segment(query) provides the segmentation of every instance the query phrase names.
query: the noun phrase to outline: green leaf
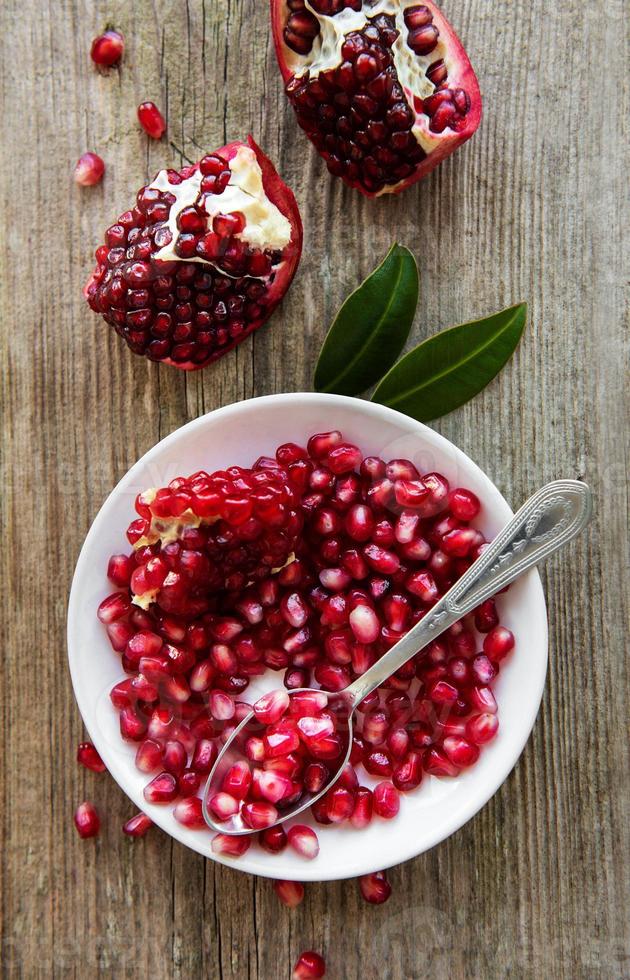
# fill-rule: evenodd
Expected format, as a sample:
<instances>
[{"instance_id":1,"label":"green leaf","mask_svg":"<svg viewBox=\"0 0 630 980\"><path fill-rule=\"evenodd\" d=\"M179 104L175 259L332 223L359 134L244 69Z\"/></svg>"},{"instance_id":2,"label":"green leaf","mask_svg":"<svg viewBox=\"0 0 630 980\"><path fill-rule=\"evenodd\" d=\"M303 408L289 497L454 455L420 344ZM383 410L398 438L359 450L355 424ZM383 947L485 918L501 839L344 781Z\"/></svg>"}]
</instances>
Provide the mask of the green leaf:
<instances>
[{"instance_id":1,"label":"green leaf","mask_svg":"<svg viewBox=\"0 0 630 980\"><path fill-rule=\"evenodd\" d=\"M343 303L325 339L315 371L314 386L317 391L351 395L360 394L380 379L400 355L409 334L417 306L419 286L417 266L413 255L406 247L394 244L381 264Z\"/></svg>"},{"instance_id":2,"label":"green leaf","mask_svg":"<svg viewBox=\"0 0 630 980\"><path fill-rule=\"evenodd\" d=\"M527 305L522 303L485 318L447 329L426 340L403 357L380 382L372 396L372 400L396 409L422 422L433 420L459 407L477 395L498 373L513 353L521 337L526 322Z\"/></svg>"}]
</instances>

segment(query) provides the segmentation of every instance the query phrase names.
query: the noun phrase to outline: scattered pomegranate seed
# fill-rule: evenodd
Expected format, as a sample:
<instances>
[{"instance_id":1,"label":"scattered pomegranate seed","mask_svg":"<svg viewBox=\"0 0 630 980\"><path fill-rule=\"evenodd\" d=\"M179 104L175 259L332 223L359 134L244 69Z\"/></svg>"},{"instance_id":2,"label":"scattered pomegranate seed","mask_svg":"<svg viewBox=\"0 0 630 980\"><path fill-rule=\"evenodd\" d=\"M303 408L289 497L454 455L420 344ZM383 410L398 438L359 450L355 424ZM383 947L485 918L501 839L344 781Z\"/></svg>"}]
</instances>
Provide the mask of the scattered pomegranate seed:
<instances>
[{"instance_id":1,"label":"scattered pomegranate seed","mask_svg":"<svg viewBox=\"0 0 630 980\"><path fill-rule=\"evenodd\" d=\"M147 101L140 104L137 111L138 119L142 127L151 138L158 140L163 136L166 130L166 123L162 114L156 105L152 101Z\"/></svg>"},{"instance_id":2,"label":"scattered pomegranate seed","mask_svg":"<svg viewBox=\"0 0 630 980\"><path fill-rule=\"evenodd\" d=\"M145 835L149 829L153 826L153 821L145 814L140 812L128 820L123 826L123 832L129 836L134 837L141 837Z\"/></svg>"},{"instance_id":3,"label":"scattered pomegranate seed","mask_svg":"<svg viewBox=\"0 0 630 980\"><path fill-rule=\"evenodd\" d=\"M106 767L94 745L89 742L83 742L78 745L77 754L77 761L82 765L95 772L102 772L106 771Z\"/></svg>"},{"instance_id":4,"label":"scattered pomegranate seed","mask_svg":"<svg viewBox=\"0 0 630 980\"><path fill-rule=\"evenodd\" d=\"M391 894L391 886L384 871L364 875L359 878L359 888L364 899L371 904L382 904L388 900Z\"/></svg>"},{"instance_id":5,"label":"scattered pomegranate seed","mask_svg":"<svg viewBox=\"0 0 630 980\"><path fill-rule=\"evenodd\" d=\"M315 859L319 853L319 841L315 832L309 827L305 825L294 825L288 831L287 836L289 845L301 856L309 860Z\"/></svg>"},{"instance_id":6,"label":"scattered pomegranate seed","mask_svg":"<svg viewBox=\"0 0 630 980\"><path fill-rule=\"evenodd\" d=\"M317 980L325 976L325 962L322 956L313 951L306 951L301 953L295 965L293 972L293 980Z\"/></svg>"},{"instance_id":7,"label":"scattered pomegranate seed","mask_svg":"<svg viewBox=\"0 0 630 980\"><path fill-rule=\"evenodd\" d=\"M75 826L80 837L84 839L97 836L100 829L100 819L96 810L91 802L85 801L79 805L74 814L74 820Z\"/></svg>"},{"instance_id":8,"label":"scattered pomegranate seed","mask_svg":"<svg viewBox=\"0 0 630 980\"><path fill-rule=\"evenodd\" d=\"M281 902L291 908L297 907L303 901L305 890L303 884L297 881L277 880L273 884L274 889Z\"/></svg>"},{"instance_id":9,"label":"scattered pomegranate seed","mask_svg":"<svg viewBox=\"0 0 630 980\"><path fill-rule=\"evenodd\" d=\"M94 39L91 46L90 55L94 63L103 67L110 67L119 63L124 53L124 38L120 33L112 29L109 29Z\"/></svg>"},{"instance_id":10,"label":"scattered pomegranate seed","mask_svg":"<svg viewBox=\"0 0 630 980\"><path fill-rule=\"evenodd\" d=\"M75 166L74 173L74 178L76 183L82 186L93 186L101 181L105 171L105 164L101 157L92 152L85 152L78 160Z\"/></svg>"}]
</instances>

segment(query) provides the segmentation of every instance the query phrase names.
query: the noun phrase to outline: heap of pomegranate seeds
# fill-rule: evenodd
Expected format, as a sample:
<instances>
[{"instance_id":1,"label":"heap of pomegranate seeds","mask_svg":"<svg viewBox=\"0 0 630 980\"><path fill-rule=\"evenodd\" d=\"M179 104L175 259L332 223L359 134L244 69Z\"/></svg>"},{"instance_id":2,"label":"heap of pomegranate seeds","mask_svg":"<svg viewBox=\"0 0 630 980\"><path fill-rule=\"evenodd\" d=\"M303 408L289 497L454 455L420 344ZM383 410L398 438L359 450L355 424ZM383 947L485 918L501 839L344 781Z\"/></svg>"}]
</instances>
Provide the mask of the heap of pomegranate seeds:
<instances>
[{"instance_id":1,"label":"heap of pomegranate seeds","mask_svg":"<svg viewBox=\"0 0 630 980\"><path fill-rule=\"evenodd\" d=\"M271 670L284 672L284 687L255 701L260 730L243 741L244 760L232 767L211 806L219 818L240 813L269 853L280 853L288 845L309 860L317 855L320 843L310 826L270 827L280 811L306 792L317 793L337 766L345 745L325 693L340 691L363 673L433 606L485 548L485 538L472 524L481 507L476 495L464 488L451 488L440 473L420 473L410 460L366 457L337 431L313 435L306 448L290 443L279 447L274 457L261 457L250 471L236 466L212 475L201 473L137 497L138 518L127 532L135 551L111 557L107 574L118 590L101 602L98 612L127 675L110 691L123 738L137 744L136 765L147 777L145 796L150 804L173 805L175 818L187 828L203 828L200 794L222 744L251 709L243 699L250 680ZM500 624L496 603L490 599L416 656L359 706L350 761L336 784L312 807L312 817L321 825L345 824L359 830L376 820L394 820L403 794L415 790L427 774L450 778L476 762L482 746L497 736L498 714L492 687L501 663L514 647L513 633ZM213 852L236 857L246 853L252 839L222 833L212 839ZM321 687L321 693L301 694L295 687Z\"/></svg>"}]
</instances>

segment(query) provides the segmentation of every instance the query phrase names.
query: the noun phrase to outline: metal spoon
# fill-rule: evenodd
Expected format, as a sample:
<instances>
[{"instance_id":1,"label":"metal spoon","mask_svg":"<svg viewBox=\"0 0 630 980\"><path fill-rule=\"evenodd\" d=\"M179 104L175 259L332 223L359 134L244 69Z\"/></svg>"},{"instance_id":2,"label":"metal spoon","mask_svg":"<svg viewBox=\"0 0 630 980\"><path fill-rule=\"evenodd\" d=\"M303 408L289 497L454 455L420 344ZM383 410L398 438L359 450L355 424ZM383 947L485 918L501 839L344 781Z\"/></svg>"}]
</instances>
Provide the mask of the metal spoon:
<instances>
[{"instance_id":1,"label":"metal spoon","mask_svg":"<svg viewBox=\"0 0 630 980\"><path fill-rule=\"evenodd\" d=\"M353 713L363 699L381 685L402 666L452 625L525 572L544 560L579 534L589 522L592 512L592 495L587 485L579 481L563 480L549 483L530 498L465 573L416 625L367 671L341 692L327 693L329 710L337 715L337 732L347 739L347 745L328 781L318 793L312 794L305 790L299 800L280 813L275 825L297 816L319 799L337 780L350 755L352 745ZM239 813L222 822L213 817L207 802L220 790L225 775L234 763L245 758L241 746L250 734L260 734L263 727L252 711L233 732L220 753L207 781L202 802L204 818L213 830L236 835L258 833L245 825ZM314 690L306 687L299 692Z\"/></svg>"}]
</instances>

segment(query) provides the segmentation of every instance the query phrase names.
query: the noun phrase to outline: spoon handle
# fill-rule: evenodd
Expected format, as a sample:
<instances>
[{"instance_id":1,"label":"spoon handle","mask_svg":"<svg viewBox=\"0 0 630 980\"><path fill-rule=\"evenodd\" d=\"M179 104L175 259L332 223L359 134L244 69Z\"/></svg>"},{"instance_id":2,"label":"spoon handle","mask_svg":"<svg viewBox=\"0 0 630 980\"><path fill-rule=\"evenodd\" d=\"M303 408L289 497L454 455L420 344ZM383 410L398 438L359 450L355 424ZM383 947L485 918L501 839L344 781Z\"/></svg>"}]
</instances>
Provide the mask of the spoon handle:
<instances>
[{"instance_id":1,"label":"spoon handle","mask_svg":"<svg viewBox=\"0 0 630 980\"><path fill-rule=\"evenodd\" d=\"M579 534L589 522L592 512L592 496L589 487L580 481L562 480L550 483L539 490L527 501L466 572L423 618L374 665L346 689L354 704L358 703L387 679L424 647L484 601L494 595L526 571L544 560Z\"/></svg>"}]
</instances>

